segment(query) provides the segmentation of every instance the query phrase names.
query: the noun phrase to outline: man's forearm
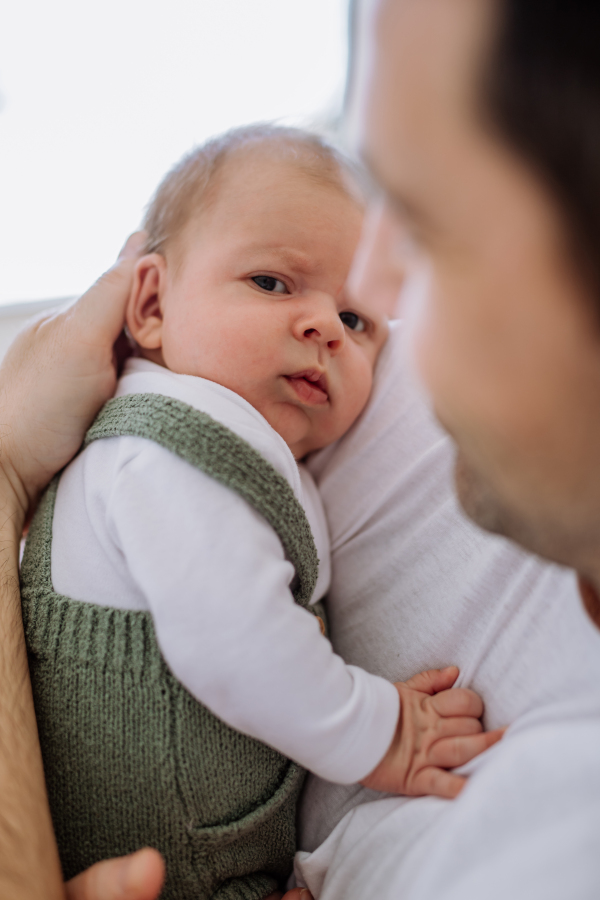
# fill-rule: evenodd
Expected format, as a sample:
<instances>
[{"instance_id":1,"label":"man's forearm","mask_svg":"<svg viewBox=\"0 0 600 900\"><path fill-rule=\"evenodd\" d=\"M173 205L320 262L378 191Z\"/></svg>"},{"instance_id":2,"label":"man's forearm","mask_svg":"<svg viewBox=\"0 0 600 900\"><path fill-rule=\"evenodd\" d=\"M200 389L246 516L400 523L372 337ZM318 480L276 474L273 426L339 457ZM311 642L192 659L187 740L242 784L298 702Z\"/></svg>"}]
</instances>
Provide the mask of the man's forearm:
<instances>
[{"instance_id":1,"label":"man's forearm","mask_svg":"<svg viewBox=\"0 0 600 900\"><path fill-rule=\"evenodd\" d=\"M60 900L64 897L60 867L47 798L29 677L21 614L18 564L19 542L22 520L18 507L7 500L0 500L0 897L15 900ZM0 499L3 494L0 473Z\"/></svg>"},{"instance_id":2,"label":"man's forearm","mask_svg":"<svg viewBox=\"0 0 600 900\"><path fill-rule=\"evenodd\" d=\"M79 447L85 431L104 402L112 395L116 383L115 342L123 330L125 307L129 297L134 267L147 239L142 232L129 238L116 264L73 305L38 318L17 337L0 364L0 900L64 900L65 894L48 804L29 679L21 615L18 570L18 549L25 513L52 476L67 463ZM129 857L102 862L74 878L66 887L70 900L156 900L164 879L164 863L157 851L143 850Z\"/></svg>"}]
</instances>

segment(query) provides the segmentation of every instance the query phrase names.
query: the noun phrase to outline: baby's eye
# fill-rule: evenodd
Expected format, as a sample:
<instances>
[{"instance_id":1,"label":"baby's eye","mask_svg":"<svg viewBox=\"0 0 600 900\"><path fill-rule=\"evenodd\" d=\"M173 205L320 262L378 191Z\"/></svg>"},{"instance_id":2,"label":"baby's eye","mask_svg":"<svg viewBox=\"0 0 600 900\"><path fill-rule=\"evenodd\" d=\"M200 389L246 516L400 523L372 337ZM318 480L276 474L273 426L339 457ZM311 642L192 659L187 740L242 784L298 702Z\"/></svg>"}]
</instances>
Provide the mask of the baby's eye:
<instances>
[{"instance_id":1,"label":"baby's eye","mask_svg":"<svg viewBox=\"0 0 600 900\"><path fill-rule=\"evenodd\" d=\"M271 276L263 275L255 276L251 279L257 286L266 291L276 293L288 293L287 287L282 281Z\"/></svg>"},{"instance_id":2,"label":"baby's eye","mask_svg":"<svg viewBox=\"0 0 600 900\"><path fill-rule=\"evenodd\" d=\"M365 320L355 313L349 311L345 311L338 314L343 324L355 332L362 332L366 330L366 324Z\"/></svg>"}]
</instances>

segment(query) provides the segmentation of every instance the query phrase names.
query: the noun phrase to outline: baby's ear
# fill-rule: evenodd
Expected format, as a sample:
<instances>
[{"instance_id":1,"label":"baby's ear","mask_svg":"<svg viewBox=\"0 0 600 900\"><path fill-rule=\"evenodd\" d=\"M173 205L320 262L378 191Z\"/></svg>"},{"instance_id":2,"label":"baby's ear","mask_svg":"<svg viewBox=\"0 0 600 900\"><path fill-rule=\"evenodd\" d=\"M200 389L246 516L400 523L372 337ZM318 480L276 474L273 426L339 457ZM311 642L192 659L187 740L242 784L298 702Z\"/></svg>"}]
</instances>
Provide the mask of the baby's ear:
<instances>
[{"instance_id":1,"label":"baby's ear","mask_svg":"<svg viewBox=\"0 0 600 900\"><path fill-rule=\"evenodd\" d=\"M141 257L135 267L132 287L126 313L126 323L132 337L140 347L150 350L159 350L162 345L162 326L163 322L162 303L166 282L166 260L161 254L153 253Z\"/></svg>"}]
</instances>

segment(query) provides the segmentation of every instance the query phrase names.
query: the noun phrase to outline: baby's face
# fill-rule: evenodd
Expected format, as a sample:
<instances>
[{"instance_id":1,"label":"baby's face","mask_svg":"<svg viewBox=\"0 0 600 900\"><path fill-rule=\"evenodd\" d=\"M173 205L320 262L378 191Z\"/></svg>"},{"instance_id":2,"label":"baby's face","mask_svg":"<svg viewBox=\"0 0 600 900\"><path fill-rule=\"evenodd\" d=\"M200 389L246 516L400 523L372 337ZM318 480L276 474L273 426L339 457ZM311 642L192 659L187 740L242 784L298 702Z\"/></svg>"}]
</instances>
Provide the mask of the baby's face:
<instances>
[{"instance_id":1,"label":"baby's face","mask_svg":"<svg viewBox=\"0 0 600 900\"><path fill-rule=\"evenodd\" d=\"M160 338L151 345L161 352L152 356L173 371L208 378L236 392L260 412L287 443L297 459L334 441L350 427L365 405L370 392L374 365L387 334L386 320L360 307L346 296L346 280L361 227L362 214L354 202L333 186L314 181L291 164L248 156L226 168L212 207L186 229L182 256L178 266L153 254L140 262L138 276L144 278L144 266L157 265L155 323Z\"/></svg>"}]
</instances>

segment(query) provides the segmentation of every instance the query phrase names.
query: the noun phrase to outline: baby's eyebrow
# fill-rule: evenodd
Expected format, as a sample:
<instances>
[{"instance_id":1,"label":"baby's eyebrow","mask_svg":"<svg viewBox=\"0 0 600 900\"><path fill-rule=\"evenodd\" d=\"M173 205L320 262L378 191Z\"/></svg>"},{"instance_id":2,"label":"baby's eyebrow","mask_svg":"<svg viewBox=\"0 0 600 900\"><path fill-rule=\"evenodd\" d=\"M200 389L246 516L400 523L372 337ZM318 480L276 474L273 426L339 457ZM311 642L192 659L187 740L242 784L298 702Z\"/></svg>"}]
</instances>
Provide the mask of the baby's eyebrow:
<instances>
[{"instance_id":1,"label":"baby's eyebrow","mask_svg":"<svg viewBox=\"0 0 600 900\"><path fill-rule=\"evenodd\" d=\"M255 257L258 264L264 266L265 262L273 259L277 261L276 263L303 273L308 275L313 274L319 267L318 262L305 253L293 248L274 245L262 244L257 244L249 248L249 256L251 260Z\"/></svg>"}]
</instances>

